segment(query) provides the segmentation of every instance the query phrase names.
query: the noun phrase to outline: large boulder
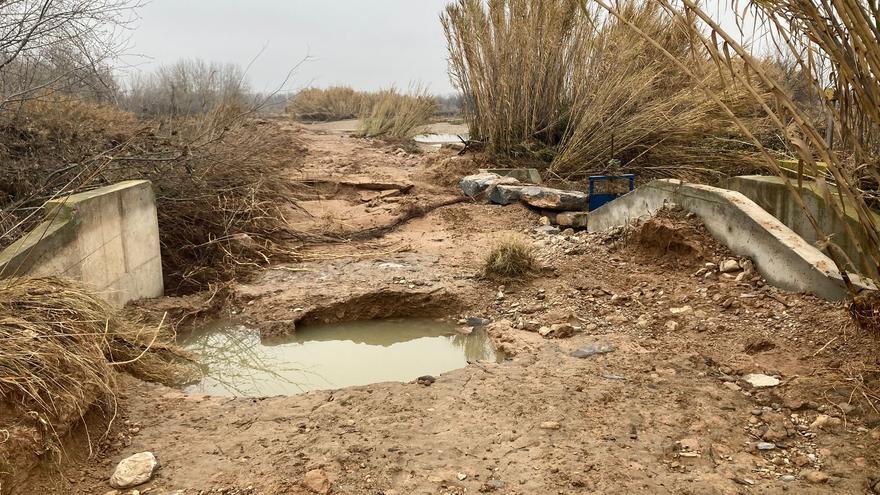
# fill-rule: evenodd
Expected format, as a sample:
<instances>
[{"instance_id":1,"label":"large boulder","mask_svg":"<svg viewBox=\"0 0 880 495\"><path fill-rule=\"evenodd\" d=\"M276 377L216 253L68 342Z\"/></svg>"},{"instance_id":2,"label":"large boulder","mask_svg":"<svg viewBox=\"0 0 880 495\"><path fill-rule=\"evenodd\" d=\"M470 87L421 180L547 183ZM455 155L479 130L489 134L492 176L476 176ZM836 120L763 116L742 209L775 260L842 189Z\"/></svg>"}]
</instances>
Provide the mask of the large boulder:
<instances>
[{"instance_id":1,"label":"large boulder","mask_svg":"<svg viewBox=\"0 0 880 495\"><path fill-rule=\"evenodd\" d=\"M588 209L588 194L576 191L571 191L535 186L502 185L498 185L489 193L489 200L498 204L505 205L520 201L534 207L557 211L583 211Z\"/></svg>"},{"instance_id":2,"label":"large boulder","mask_svg":"<svg viewBox=\"0 0 880 495\"><path fill-rule=\"evenodd\" d=\"M497 174L491 173L480 173L463 177L459 184L462 191L467 197L475 198L487 192L491 193L494 188L499 185L515 185L520 183L517 179L510 177L503 177Z\"/></svg>"}]
</instances>

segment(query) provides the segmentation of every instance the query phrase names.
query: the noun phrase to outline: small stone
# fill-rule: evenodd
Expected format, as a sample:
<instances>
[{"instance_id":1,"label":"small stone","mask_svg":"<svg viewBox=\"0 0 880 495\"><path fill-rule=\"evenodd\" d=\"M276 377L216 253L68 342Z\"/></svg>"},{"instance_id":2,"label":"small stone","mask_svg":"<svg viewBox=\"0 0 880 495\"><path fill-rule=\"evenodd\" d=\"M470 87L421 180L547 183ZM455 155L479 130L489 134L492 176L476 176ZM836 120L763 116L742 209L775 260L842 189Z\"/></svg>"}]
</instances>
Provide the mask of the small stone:
<instances>
[{"instance_id":1,"label":"small stone","mask_svg":"<svg viewBox=\"0 0 880 495\"><path fill-rule=\"evenodd\" d=\"M679 323L675 321L671 320L670 320L665 323L665 327L668 331L672 332L676 331L679 327Z\"/></svg>"},{"instance_id":2,"label":"small stone","mask_svg":"<svg viewBox=\"0 0 880 495\"><path fill-rule=\"evenodd\" d=\"M832 417L827 415L821 414L810 424L810 429L813 430L827 429L829 430L836 426L840 425L842 422L840 418Z\"/></svg>"},{"instance_id":3,"label":"small stone","mask_svg":"<svg viewBox=\"0 0 880 495\"><path fill-rule=\"evenodd\" d=\"M759 442L756 446L758 450L765 451L773 450L776 449L776 445L774 443L768 442Z\"/></svg>"},{"instance_id":4,"label":"small stone","mask_svg":"<svg viewBox=\"0 0 880 495\"><path fill-rule=\"evenodd\" d=\"M136 486L145 483L151 479L158 464L158 462L152 452L141 452L128 457L124 459L119 463L110 479L110 484L113 488L120 489L124 489Z\"/></svg>"},{"instance_id":5,"label":"small stone","mask_svg":"<svg viewBox=\"0 0 880 495\"><path fill-rule=\"evenodd\" d=\"M743 380L753 387L756 388L765 388L774 387L780 384L780 380L774 377L768 375L762 374L748 374L743 377Z\"/></svg>"},{"instance_id":6,"label":"small stone","mask_svg":"<svg viewBox=\"0 0 880 495\"><path fill-rule=\"evenodd\" d=\"M804 479L811 483L818 484L826 483L830 477L828 474L821 471L811 471L813 470L803 473Z\"/></svg>"},{"instance_id":7,"label":"small stone","mask_svg":"<svg viewBox=\"0 0 880 495\"><path fill-rule=\"evenodd\" d=\"M561 428L561 424L558 422L552 421L548 421L540 424L540 428L542 429L549 430L558 430Z\"/></svg>"},{"instance_id":8,"label":"small stone","mask_svg":"<svg viewBox=\"0 0 880 495\"><path fill-rule=\"evenodd\" d=\"M670 308L669 312L673 315L684 315L693 313L693 308L690 306L682 306L684 307L676 308Z\"/></svg>"},{"instance_id":9,"label":"small stone","mask_svg":"<svg viewBox=\"0 0 880 495\"><path fill-rule=\"evenodd\" d=\"M742 388L734 382L724 382L723 385L726 389L727 388L732 391L737 392L741 392Z\"/></svg>"},{"instance_id":10,"label":"small stone","mask_svg":"<svg viewBox=\"0 0 880 495\"><path fill-rule=\"evenodd\" d=\"M312 492L322 495L327 495L330 491L330 482L324 471L321 469L314 469L307 472L304 477L302 482L303 486Z\"/></svg>"},{"instance_id":11,"label":"small stone","mask_svg":"<svg viewBox=\"0 0 880 495\"><path fill-rule=\"evenodd\" d=\"M417 378L416 382L421 385L428 386L432 385L436 380L436 378L430 375L424 375L426 376L421 376Z\"/></svg>"},{"instance_id":12,"label":"small stone","mask_svg":"<svg viewBox=\"0 0 880 495\"><path fill-rule=\"evenodd\" d=\"M722 273L730 273L735 272L741 270L741 267L738 261L734 259L727 259L729 260L722 261L719 267L719 271Z\"/></svg>"},{"instance_id":13,"label":"small stone","mask_svg":"<svg viewBox=\"0 0 880 495\"><path fill-rule=\"evenodd\" d=\"M540 225L546 226L551 225L551 223L550 218L546 216L542 216L539 221Z\"/></svg>"},{"instance_id":14,"label":"small stone","mask_svg":"<svg viewBox=\"0 0 880 495\"><path fill-rule=\"evenodd\" d=\"M602 354L610 353L615 350L614 346L606 343L595 343L580 348L571 353L571 356L574 357L583 359Z\"/></svg>"},{"instance_id":15,"label":"small stone","mask_svg":"<svg viewBox=\"0 0 880 495\"><path fill-rule=\"evenodd\" d=\"M466 478L467 480L468 475L464 473L459 473L458 472L457 477L459 481L464 481Z\"/></svg>"},{"instance_id":16,"label":"small stone","mask_svg":"<svg viewBox=\"0 0 880 495\"><path fill-rule=\"evenodd\" d=\"M796 477L792 475L783 475L779 477L779 480L785 482L792 482L796 480Z\"/></svg>"}]
</instances>

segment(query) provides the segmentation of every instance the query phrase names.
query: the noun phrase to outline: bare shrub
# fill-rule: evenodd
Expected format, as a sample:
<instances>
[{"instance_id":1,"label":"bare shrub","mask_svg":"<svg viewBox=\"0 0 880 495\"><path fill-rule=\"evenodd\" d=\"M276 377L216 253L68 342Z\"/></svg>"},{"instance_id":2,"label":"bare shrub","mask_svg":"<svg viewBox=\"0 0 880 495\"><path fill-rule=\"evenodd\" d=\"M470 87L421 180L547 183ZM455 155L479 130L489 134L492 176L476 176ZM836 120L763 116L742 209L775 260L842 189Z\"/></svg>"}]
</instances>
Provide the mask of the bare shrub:
<instances>
[{"instance_id":1,"label":"bare shrub","mask_svg":"<svg viewBox=\"0 0 880 495\"><path fill-rule=\"evenodd\" d=\"M398 92L395 88L382 91L376 94L371 106L365 109L361 116L361 126L359 132L366 137L388 137L400 139L409 139L416 135L418 128L430 122L436 108L435 100L429 96L426 90L416 85L408 94Z\"/></svg>"},{"instance_id":2,"label":"bare shrub","mask_svg":"<svg viewBox=\"0 0 880 495\"><path fill-rule=\"evenodd\" d=\"M248 87L244 71L238 65L209 62L199 59L192 59L161 66L151 73L133 79L127 92L120 102L125 109L144 115L170 117L188 116L214 112L223 107L242 111L254 104L247 95Z\"/></svg>"},{"instance_id":3,"label":"bare shrub","mask_svg":"<svg viewBox=\"0 0 880 495\"><path fill-rule=\"evenodd\" d=\"M67 91L81 94L85 91L102 93L113 90L114 83L107 66L124 48L122 31L134 19L134 9L141 4L136 0L7 0L0 6L0 107L57 91Z\"/></svg>"},{"instance_id":4,"label":"bare shrub","mask_svg":"<svg viewBox=\"0 0 880 495\"><path fill-rule=\"evenodd\" d=\"M485 258L483 269L485 276L493 278L511 278L521 276L532 270L535 265L535 260L532 247L521 239L514 237L506 237L493 244Z\"/></svg>"}]
</instances>

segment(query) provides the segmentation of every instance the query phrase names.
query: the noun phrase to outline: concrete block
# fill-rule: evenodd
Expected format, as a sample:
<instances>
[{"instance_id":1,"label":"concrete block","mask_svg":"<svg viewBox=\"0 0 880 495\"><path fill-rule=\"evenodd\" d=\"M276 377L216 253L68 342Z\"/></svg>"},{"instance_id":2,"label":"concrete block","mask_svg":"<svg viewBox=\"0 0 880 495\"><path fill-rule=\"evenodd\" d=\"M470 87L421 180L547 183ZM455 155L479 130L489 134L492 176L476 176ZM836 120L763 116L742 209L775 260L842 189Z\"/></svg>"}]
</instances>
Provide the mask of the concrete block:
<instances>
[{"instance_id":1,"label":"concrete block","mask_svg":"<svg viewBox=\"0 0 880 495\"><path fill-rule=\"evenodd\" d=\"M113 304L122 305L134 299L160 296L164 293L156 209L149 181L128 181L48 202L44 209L47 219L43 224L0 253L0 276L62 276L79 280L89 285Z\"/></svg>"}]
</instances>

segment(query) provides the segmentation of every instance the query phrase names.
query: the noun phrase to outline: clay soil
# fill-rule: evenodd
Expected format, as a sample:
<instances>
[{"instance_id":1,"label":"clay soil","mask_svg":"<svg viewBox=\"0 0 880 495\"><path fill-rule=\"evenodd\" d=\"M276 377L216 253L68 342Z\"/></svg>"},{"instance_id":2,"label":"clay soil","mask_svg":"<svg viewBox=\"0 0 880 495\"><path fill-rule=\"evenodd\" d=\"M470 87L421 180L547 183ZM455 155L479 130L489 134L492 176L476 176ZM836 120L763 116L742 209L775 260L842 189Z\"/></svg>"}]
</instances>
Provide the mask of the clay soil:
<instances>
[{"instance_id":1,"label":"clay soil","mask_svg":"<svg viewBox=\"0 0 880 495\"><path fill-rule=\"evenodd\" d=\"M476 169L480 161L446 152L413 155L393 145L310 131L302 133L309 150L303 166L290 172L291 180L311 180L314 194L291 206L289 220L302 230L326 236L328 242L300 249L305 261L266 269L253 283L237 286L225 311L270 333L287 332L310 322L411 315L491 318L490 336L511 358L502 364L479 362L439 376L433 384L387 383L260 399L198 396L124 377L120 407L108 438L92 427L92 455L83 430L67 439L65 462L40 469L16 493L108 493L108 479L118 461L136 452L153 451L162 465L151 482L136 488L141 493L306 494L324 490L303 481L327 476L329 493L379 495L494 493L503 494L635 493L680 494L868 493L880 474L880 417L873 408L877 388L877 339L850 326L843 306L764 286L758 276L705 275L705 265L731 257L687 217L672 216L633 232L538 234L539 216L523 207L459 202L435 208L460 196L444 177ZM494 239L517 235L534 245L540 266L524 280L501 282L483 278L480 263ZM536 327L573 323L577 331L570 338L541 337ZM765 373L782 379L776 387L753 389L742 378L749 373ZM582 359L570 356L574 350L593 344L611 346L614 351ZM773 442L774 450L757 450L757 442ZM674 234L676 250L662 244ZM292 133L294 124L276 123Z\"/></svg>"}]
</instances>

